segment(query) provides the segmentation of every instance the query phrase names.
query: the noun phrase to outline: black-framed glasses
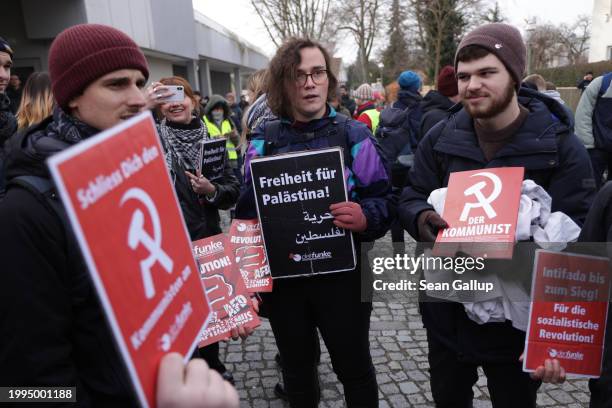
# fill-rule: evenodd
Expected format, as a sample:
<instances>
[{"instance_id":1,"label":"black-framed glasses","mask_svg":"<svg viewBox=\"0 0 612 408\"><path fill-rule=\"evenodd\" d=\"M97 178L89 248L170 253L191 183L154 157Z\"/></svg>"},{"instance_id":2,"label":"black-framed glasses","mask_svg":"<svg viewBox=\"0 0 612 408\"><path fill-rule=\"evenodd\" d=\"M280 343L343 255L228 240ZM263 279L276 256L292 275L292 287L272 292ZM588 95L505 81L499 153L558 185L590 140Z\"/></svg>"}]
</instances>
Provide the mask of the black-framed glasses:
<instances>
[{"instance_id":1,"label":"black-framed glasses","mask_svg":"<svg viewBox=\"0 0 612 408\"><path fill-rule=\"evenodd\" d=\"M327 78L327 70L323 69L317 70L309 74L300 72L296 76L296 82L298 86L304 86L307 82L309 76L313 83L317 85L321 85Z\"/></svg>"}]
</instances>

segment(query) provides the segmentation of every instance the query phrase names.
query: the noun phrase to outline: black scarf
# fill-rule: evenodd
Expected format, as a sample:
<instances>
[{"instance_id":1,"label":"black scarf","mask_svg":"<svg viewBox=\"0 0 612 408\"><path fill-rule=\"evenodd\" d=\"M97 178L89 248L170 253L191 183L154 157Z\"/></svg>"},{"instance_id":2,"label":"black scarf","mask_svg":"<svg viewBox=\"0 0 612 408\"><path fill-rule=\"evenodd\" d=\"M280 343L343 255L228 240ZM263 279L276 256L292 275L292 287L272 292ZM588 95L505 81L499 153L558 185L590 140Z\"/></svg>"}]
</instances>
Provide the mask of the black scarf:
<instances>
[{"instance_id":1,"label":"black scarf","mask_svg":"<svg viewBox=\"0 0 612 408\"><path fill-rule=\"evenodd\" d=\"M17 129L17 125L15 117L12 112L10 107L11 103L7 95L3 93L0 93L0 151L4 143Z\"/></svg>"},{"instance_id":2,"label":"black scarf","mask_svg":"<svg viewBox=\"0 0 612 408\"><path fill-rule=\"evenodd\" d=\"M61 108L56 107L53 113L53 118L43 131L37 131L28 135L27 141L28 149L32 155L40 160L44 160L48 157L81 141L100 132L99 130L90 126L67 114Z\"/></svg>"}]
</instances>

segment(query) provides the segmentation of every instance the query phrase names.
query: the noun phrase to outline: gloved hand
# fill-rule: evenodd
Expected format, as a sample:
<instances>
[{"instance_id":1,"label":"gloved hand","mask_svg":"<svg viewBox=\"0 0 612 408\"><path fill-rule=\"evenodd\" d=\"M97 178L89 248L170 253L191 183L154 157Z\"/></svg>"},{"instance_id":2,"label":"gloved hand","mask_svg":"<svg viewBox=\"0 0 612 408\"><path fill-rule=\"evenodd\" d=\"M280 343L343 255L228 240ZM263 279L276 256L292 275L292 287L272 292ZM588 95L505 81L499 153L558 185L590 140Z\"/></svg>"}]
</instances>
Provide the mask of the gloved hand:
<instances>
[{"instance_id":1,"label":"gloved hand","mask_svg":"<svg viewBox=\"0 0 612 408\"><path fill-rule=\"evenodd\" d=\"M362 210L361 206L357 203L349 201L344 202L335 203L330 206L331 213L334 217L334 225L354 232L362 232L366 230L367 226L367 220Z\"/></svg>"},{"instance_id":2,"label":"gloved hand","mask_svg":"<svg viewBox=\"0 0 612 408\"><path fill-rule=\"evenodd\" d=\"M434 242L436 238L439 229L443 229L448 227L447 223L439 214L432 210L426 210L419 214L417 224L419 239L422 242Z\"/></svg>"}]
</instances>

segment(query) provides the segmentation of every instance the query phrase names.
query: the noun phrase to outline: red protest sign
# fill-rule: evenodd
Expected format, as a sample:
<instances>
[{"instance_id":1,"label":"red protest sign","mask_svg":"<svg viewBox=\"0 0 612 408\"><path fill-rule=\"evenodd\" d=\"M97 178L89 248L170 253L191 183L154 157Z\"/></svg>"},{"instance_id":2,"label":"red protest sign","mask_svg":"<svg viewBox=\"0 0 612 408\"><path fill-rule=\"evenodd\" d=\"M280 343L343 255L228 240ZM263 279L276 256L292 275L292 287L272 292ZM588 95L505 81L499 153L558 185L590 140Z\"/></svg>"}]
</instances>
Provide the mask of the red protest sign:
<instances>
[{"instance_id":1,"label":"red protest sign","mask_svg":"<svg viewBox=\"0 0 612 408\"><path fill-rule=\"evenodd\" d=\"M449 227L439 231L433 251L436 256L453 256L457 250L461 250L473 256L486 256L490 258L512 258L524 168L520 167L509 167L507 168L489 168L477 170L451 173L442 217L447 221Z\"/></svg>"},{"instance_id":2,"label":"red protest sign","mask_svg":"<svg viewBox=\"0 0 612 408\"><path fill-rule=\"evenodd\" d=\"M158 363L165 352L176 351L189 358L210 311L191 251L187 232L169 176L157 134L150 113L146 112L58 154L49 160L50 169L67 211L69 218L140 401L143 406L154 406Z\"/></svg>"},{"instance_id":3,"label":"red protest sign","mask_svg":"<svg viewBox=\"0 0 612 408\"><path fill-rule=\"evenodd\" d=\"M210 323L201 335L199 346L202 347L230 337L230 330L241 326L253 328L259 326L260 321L251 304L250 297L243 280L233 261L233 253L227 237L224 233L192 242L194 255L199 265L200 275L206 289L207 295L213 310Z\"/></svg>"},{"instance_id":4,"label":"red protest sign","mask_svg":"<svg viewBox=\"0 0 612 408\"><path fill-rule=\"evenodd\" d=\"M535 257L532 291L532 301L527 335L523 370L531 372L544 363L545 359L554 358L558 359L567 372L588 377L598 377L601 372L602 357L610 286L608 258L538 250Z\"/></svg>"},{"instance_id":5,"label":"red protest sign","mask_svg":"<svg viewBox=\"0 0 612 408\"><path fill-rule=\"evenodd\" d=\"M235 219L232 223L229 231L230 241L236 265L245 282L247 290L252 293L257 292L272 292L273 282L268 263L264 245L259 221L257 219L249 220L241 220Z\"/></svg>"}]
</instances>

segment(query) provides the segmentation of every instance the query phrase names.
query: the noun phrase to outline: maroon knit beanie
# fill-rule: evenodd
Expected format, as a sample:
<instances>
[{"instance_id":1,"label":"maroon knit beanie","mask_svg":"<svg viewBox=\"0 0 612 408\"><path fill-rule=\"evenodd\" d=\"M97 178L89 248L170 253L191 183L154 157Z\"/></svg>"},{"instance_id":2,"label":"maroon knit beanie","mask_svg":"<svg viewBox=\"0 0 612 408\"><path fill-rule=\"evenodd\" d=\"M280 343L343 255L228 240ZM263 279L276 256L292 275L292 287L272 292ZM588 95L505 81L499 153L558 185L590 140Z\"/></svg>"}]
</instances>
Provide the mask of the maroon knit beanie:
<instances>
[{"instance_id":1,"label":"maroon knit beanie","mask_svg":"<svg viewBox=\"0 0 612 408\"><path fill-rule=\"evenodd\" d=\"M437 78L437 88L439 93L447 97L451 97L458 94L458 90L457 81L454 68L449 65L443 67L439 74Z\"/></svg>"},{"instance_id":2,"label":"maroon knit beanie","mask_svg":"<svg viewBox=\"0 0 612 408\"><path fill-rule=\"evenodd\" d=\"M90 83L111 72L123 69L139 69L147 79L149 74L147 62L144 55L137 45L129 36L114 28L108 26L96 24L81 24L66 29L57 36L51 45L49 53L49 71L52 82L52 90L58 104L63 110L68 111L68 104L72 99L81 94Z\"/></svg>"},{"instance_id":3,"label":"maroon knit beanie","mask_svg":"<svg viewBox=\"0 0 612 408\"><path fill-rule=\"evenodd\" d=\"M506 67L515 81L517 91L520 86L525 71L526 61L526 48L520 32L514 27L510 25L502 23L491 23L480 26L466 35L459 44L455 58L455 70L457 70L458 61L457 56L460 50L469 45L476 45L486 49L498 57Z\"/></svg>"}]
</instances>

